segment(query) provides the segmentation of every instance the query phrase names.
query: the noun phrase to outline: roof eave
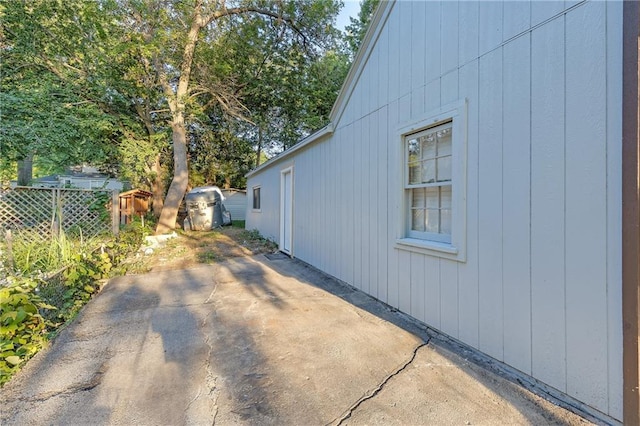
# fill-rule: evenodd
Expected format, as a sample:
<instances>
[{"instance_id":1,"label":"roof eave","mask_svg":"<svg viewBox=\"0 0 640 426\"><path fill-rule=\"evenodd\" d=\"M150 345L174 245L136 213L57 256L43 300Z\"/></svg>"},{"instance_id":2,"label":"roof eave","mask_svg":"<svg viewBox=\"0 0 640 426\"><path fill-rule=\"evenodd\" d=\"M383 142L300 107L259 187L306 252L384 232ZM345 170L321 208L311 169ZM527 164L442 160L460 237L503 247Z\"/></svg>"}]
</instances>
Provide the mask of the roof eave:
<instances>
[{"instance_id":1,"label":"roof eave","mask_svg":"<svg viewBox=\"0 0 640 426\"><path fill-rule=\"evenodd\" d=\"M275 163L285 159L291 155L316 141L321 139L326 136L331 135L334 131L332 122L328 124L328 125L303 139L298 143L287 150L270 159L245 175L248 178Z\"/></svg>"}]
</instances>

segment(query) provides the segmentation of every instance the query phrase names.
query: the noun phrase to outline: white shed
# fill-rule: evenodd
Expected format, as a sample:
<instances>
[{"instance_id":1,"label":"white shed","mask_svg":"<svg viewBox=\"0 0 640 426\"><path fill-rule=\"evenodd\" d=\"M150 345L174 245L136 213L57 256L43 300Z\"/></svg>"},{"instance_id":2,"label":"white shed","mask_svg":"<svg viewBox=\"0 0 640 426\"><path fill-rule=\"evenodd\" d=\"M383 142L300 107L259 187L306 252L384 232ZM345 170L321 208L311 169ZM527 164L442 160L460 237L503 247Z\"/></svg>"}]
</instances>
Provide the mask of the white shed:
<instances>
[{"instance_id":1,"label":"white shed","mask_svg":"<svg viewBox=\"0 0 640 426\"><path fill-rule=\"evenodd\" d=\"M222 192L225 198L223 203L225 207L231 214L232 220L245 220L246 216L247 200L246 190L234 189L223 189Z\"/></svg>"},{"instance_id":2,"label":"white shed","mask_svg":"<svg viewBox=\"0 0 640 426\"><path fill-rule=\"evenodd\" d=\"M248 174L249 203L246 226L278 241L280 249L412 316L469 348L490 356L534 390L560 399L579 413L612 423L640 424L638 357L638 248L640 239L638 212L638 2L560 1L488 1L382 1L330 115L330 124Z\"/></svg>"}]
</instances>

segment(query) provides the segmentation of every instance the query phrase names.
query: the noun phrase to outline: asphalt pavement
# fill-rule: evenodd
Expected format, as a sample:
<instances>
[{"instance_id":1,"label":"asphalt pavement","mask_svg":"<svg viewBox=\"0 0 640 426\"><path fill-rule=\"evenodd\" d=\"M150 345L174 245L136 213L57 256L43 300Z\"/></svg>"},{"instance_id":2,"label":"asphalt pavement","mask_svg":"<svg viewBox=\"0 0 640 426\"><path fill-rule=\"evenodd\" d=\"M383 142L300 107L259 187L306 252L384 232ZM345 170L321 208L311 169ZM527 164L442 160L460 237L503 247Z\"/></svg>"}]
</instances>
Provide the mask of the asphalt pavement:
<instances>
[{"instance_id":1,"label":"asphalt pavement","mask_svg":"<svg viewBox=\"0 0 640 426\"><path fill-rule=\"evenodd\" d=\"M263 255L230 259L214 265L114 278L85 308L75 322L62 331L49 348L39 354L0 391L0 425L336 425L340 424L369 425L588 424L585 420L529 392L511 382L475 364L430 337L427 329L370 297L327 276L301 262L278 256L271 260Z\"/></svg>"}]
</instances>

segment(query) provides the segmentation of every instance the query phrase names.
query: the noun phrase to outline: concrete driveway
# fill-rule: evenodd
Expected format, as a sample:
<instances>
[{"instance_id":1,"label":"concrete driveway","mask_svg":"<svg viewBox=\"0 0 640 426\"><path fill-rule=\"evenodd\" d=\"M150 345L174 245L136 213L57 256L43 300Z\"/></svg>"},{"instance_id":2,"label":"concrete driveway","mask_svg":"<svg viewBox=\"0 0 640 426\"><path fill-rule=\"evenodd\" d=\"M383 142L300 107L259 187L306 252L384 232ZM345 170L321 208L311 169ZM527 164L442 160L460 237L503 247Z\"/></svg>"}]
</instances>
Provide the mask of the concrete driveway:
<instances>
[{"instance_id":1,"label":"concrete driveway","mask_svg":"<svg viewBox=\"0 0 640 426\"><path fill-rule=\"evenodd\" d=\"M423 329L387 307L297 261L284 258L270 260L263 255L228 260L215 265L117 278L111 281L71 326L63 331L48 350L42 352L0 392L1 425L179 425L244 424L313 425L340 424L586 424L584 420L461 358L441 345L433 342Z\"/></svg>"}]
</instances>

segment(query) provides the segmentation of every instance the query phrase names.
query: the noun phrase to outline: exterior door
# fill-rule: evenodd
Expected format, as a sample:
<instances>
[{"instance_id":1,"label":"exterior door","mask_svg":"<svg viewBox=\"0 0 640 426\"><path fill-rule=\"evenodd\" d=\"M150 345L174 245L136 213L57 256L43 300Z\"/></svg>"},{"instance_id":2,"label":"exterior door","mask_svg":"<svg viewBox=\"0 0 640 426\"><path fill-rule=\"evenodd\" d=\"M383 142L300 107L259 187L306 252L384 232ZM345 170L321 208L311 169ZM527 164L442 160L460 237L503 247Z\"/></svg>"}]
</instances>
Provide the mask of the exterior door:
<instances>
[{"instance_id":1,"label":"exterior door","mask_svg":"<svg viewBox=\"0 0 640 426\"><path fill-rule=\"evenodd\" d=\"M293 211L293 168L290 167L281 171L281 192L280 215L280 240L279 249L283 252L289 255L292 255L292 245Z\"/></svg>"}]
</instances>

